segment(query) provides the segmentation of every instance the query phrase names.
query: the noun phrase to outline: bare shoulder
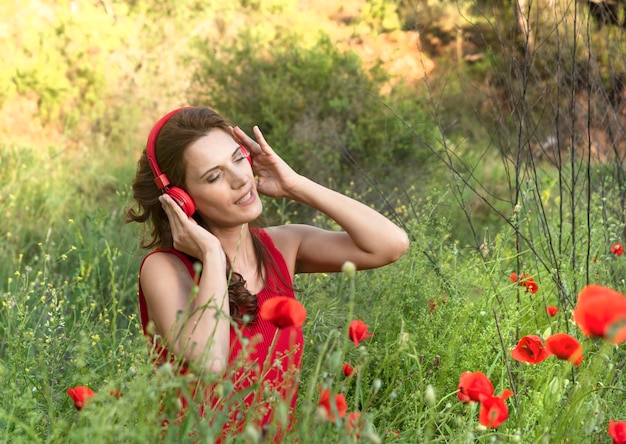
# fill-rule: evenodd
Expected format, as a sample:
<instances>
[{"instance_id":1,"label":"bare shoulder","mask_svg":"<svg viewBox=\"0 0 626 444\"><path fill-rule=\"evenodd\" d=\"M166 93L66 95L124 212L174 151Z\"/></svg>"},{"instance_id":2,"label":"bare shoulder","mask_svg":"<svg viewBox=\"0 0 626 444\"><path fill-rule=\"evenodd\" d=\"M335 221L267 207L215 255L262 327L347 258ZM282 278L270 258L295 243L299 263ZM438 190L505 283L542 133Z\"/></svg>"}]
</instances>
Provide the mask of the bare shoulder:
<instances>
[{"instance_id":1,"label":"bare shoulder","mask_svg":"<svg viewBox=\"0 0 626 444\"><path fill-rule=\"evenodd\" d=\"M149 255L145 260L141 269L141 273L150 273L154 271L177 271L182 270L186 271L186 265L175 255L164 251L160 251Z\"/></svg>"},{"instance_id":2,"label":"bare shoulder","mask_svg":"<svg viewBox=\"0 0 626 444\"><path fill-rule=\"evenodd\" d=\"M293 277L296 271L298 256L301 245L304 238L311 233L310 226L299 224L289 224L287 225L274 226L264 228L264 231L269 235L277 249L280 251L284 258L291 275Z\"/></svg>"},{"instance_id":3,"label":"bare shoulder","mask_svg":"<svg viewBox=\"0 0 626 444\"><path fill-rule=\"evenodd\" d=\"M181 285L186 287L192 285L192 279L184 263L178 257L173 254L165 252L157 252L148 256L144 262L140 272L140 278L142 287L146 296L161 292L157 290L172 289Z\"/></svg>"},{"instance_id":4,"label":"bare shoulder","mask_svg":"<svg viewBox=\"0 0 626 444\"><path fill-rule=\"evenodd\" d=\"M302 224L288 224L286 225L281 225L277 226L265 227L264 230L272 239L274 243L281 252L292 250L292 249L297 251L303 239L316 228Z\"/></svg>"}]
</instances>

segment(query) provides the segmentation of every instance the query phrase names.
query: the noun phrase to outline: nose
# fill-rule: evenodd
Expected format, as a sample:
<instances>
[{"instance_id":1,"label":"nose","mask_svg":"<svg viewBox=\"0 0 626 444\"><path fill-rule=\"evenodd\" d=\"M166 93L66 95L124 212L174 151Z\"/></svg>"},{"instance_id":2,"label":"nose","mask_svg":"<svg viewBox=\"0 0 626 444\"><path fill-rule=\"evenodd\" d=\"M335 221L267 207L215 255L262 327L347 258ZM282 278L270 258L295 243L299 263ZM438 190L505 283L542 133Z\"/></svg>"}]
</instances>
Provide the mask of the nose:
<instances>
[{"instance_id":1,"label":"nose","mask_svg":"<svg viewBox=\"0 0 626 444\"><path fill-rule=\"evenodd\" d=\"M231 185L233 189L238 189L243 187L248 184L249 178L245 171L241 168L233 168L231 171Z\"/></svg>"}]
</instances>

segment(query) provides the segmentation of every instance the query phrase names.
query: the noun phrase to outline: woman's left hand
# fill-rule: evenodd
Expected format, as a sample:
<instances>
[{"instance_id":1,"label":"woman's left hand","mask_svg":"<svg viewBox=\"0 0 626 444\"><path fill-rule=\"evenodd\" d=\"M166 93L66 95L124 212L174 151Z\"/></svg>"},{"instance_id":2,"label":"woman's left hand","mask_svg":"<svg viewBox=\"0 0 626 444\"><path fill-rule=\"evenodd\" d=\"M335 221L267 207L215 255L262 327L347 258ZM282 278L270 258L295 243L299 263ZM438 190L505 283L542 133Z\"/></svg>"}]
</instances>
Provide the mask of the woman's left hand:
<instances>
[{"instance_id":1,"label":"woman's left hand","mask_svg":"<svg viewBox=\"0 0 626 444\"><path fill-rule=\"evenodd\" d=\"M257 176L257 191L262 194L271 197L290 197L291 191L295 186L299 176L289 165L278 156L267 142L258 126L254 126L253 129L255 140L248 136L240 127L232 127L232 134L236 141L243 144L250 152L252 160L253 169Z\"/></svg>"}]
</instances>

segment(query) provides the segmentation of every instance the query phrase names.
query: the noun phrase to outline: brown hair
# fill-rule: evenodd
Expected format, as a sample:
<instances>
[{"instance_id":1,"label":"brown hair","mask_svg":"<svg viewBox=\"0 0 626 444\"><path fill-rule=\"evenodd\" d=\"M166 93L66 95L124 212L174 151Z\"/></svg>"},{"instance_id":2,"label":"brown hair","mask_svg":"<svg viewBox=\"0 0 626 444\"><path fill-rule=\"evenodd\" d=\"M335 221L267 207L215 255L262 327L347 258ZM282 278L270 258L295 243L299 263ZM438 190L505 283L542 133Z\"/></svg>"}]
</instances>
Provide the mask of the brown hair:
<instances>
[{"instance_id":1,"label":"brown hair","mask_svg":"<svg viewBox=\"0 0 626 444\"><path fill-rule=\"evenodd\" d=\"M156 161L160 169L167 177L171 185L185 189L185 164L183 155L186 148L215 129L223 130L230 133L230 124L214 110L204 107L186 107L170 117L160 130L155 147ZM161 249L174 248L169 221L158 199L161 193L155 183L155 179L144 150L138 162L136 174L132 184L133 196L136 202L125 211L125 221L145 224L140 246L145 249L157 248ZM257 297L251 294L245 285L245 281L239 273L232 272L229 260L227 274L229 278L229 301L231 317L238 323L243 322L243 316L247 315L250 323L255 322L258 309ZM258 266L258 273L262 273L269 254L255 233L251 230ZM202 222L198 217L194 216L201 226Z\"/></svg>"}]
</instances>

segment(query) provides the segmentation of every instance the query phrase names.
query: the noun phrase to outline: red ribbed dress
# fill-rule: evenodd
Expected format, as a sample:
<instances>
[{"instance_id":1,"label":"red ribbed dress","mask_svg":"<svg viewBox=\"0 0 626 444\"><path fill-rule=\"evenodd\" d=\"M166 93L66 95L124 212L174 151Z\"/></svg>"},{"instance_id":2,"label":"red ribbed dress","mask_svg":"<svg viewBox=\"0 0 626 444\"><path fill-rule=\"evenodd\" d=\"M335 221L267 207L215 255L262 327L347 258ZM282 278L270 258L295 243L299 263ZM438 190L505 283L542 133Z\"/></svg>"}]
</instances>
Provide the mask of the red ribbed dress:
<instances>
[{"instance_id":1,"label":"red ribbed dress","mask_svg":"<svg viewBox=\"0 0 626 444\"><path fill-rule=\"evenodd\" d=\"M298 375L301 365L303 338L301 328L293 328L278 329L272 324L258 317L253 325L237 329L231 326L230 337L229 375L234 387L234 392L242 393L253 384L260 382L262 388L249 393L244 397L242 406L229 406L231 418L223 432L237 433L245 419L245 415L253 414L258 420L253 421L261 427L272 420L272 405L276 399L284 401L294 410L298 392ZM265 287L257 294L259 308L267 300L276 296L294 297L293 286L285 260L267 233L260 228L252 231L264 245L272 259L274 266L268 260L265 267L266 277ZM153 338L146 329L150 320L144 294L139 283L139 304L141 320L144 333L152 344ZM196 260L174 249L158 250L173 254L185 264L191 276L194 276L193 264ZM158 354L157 365L172 360L166 348L157 343L154 345ZM208 399L205 405L217 408L214 399ZM271 359L266 359L271 347L273 349ZM181 374L187 373L187 368L183 365ZM242 341L249 344L243 347L241 338L247 338ZM207 398L212 398L211 394L207 393Z\"/></svg>"}]
</instances>

